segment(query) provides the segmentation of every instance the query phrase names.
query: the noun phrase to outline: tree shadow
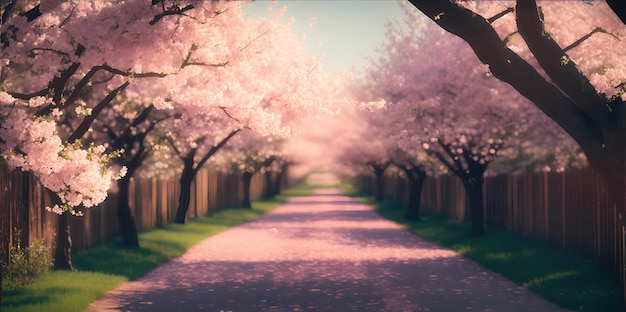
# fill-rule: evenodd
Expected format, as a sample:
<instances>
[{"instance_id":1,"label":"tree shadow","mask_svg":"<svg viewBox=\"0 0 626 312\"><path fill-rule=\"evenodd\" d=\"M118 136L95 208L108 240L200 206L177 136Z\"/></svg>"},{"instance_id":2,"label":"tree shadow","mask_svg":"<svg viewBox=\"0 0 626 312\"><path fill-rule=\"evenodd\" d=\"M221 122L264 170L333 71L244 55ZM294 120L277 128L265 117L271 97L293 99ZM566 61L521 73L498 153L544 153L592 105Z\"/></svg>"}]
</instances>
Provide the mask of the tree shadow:
<instances>
[{"instance_id":1,"label":"tree shadow","mask_svg":"<svg viewBox=\"0 0 626 312\"><path fill-rule=\"evenodd\" d=\"M234 228L196 246L183 256L161 266L135 282L126 283L92 305L91 310L98 311L102 308L129 311L168 311L172 310L237 311L455 311L467 310L488 311L560 311L557 307L542 300L527 290L454 253L420 239L394 223L384 219L366 205L337 196L323 196L292 201L252 222Z\"/></svg>"},{"instance_id":2,"label":"tree shadow","mask_svg":"<svg viewBox=\"0 0 626 312\"><path fill-rule=\"evenodd\" d=\"M227 261L180 263L168 266L164 274L153 274L108 295L103 301L119 310L128 311L171 311L176 310L197 311L458 311L471 309L481 311L559 311L556 307L542 302L528 291L493 275L459 257L446 258L351 262L347 261L265 261L261 262ZM91 306L94 311L99 307Z\"/></svg>"}]
</instances>

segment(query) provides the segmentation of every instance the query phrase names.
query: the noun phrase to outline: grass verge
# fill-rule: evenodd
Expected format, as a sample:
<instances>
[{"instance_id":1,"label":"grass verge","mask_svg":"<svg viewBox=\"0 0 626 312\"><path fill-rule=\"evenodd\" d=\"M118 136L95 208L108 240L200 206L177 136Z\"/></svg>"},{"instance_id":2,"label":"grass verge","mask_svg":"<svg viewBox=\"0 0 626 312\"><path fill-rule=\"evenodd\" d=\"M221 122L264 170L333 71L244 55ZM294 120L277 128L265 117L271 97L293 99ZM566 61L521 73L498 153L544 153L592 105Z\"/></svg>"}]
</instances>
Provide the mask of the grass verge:
<instances>
[{"instance_id":1,"label":"grass verge","mask_svg":"<svg viewBox=\"0 0 626 312\"><path fill-rule=\"evenodd\" d=\"M290 196L312 193L312 189L306 186L286 190L274 199L267 201L256 201L252 203L252 209L226 209L212 215L190 220L185 225L173 224L139 233L140 247L133 249L123 248L119 239L115 239L109 243L73 255L74 271L50 271L32 284L20 290L3 292L1 311L6 312L20 312L35 311L60 312L85 311L90 303L121 282L135 279L147 273L160 264L181 255L189 248L207 237L214 235L231 227L254 219L280 205Z\"/></svg>"},{"instance_id":2,"label":"grass verge","mask_svg":"<svg viewBox=\"0 0 626 312\"><path fill-rule=\"evenodd\" d=\"M597 262L586 260L577 255L562 249L549 246L541 241L521 236L495 228L487 227L485 237L479 238L470 237L470 224L446 219L434 215L422 214L422 222L413 222L405 220L403 206L391 202L375 203L372 198L355 192L350 186L341 185L343 191L372 206L384 217L402 225L413 233L436 244L453 250L493 271L498 273L535 292L547 300L567 309L575 311L623 311L624 303L621 287L615 273L611 272Z\"/></svg>"},{"instance_id":3,"label":"grass verge","mask_svg":"<svg viewBox=\"0 0 626 312\"><path fill-rule=\"evenodd\" d=\"M311 183L306 183L296 187L281 191L280 195L276 197L278 200L285 200L290 197L307 196L313 195L315 190L317 189L330 187L334 187L334 185L319 184Z\"/></svg>"}]
</instances>

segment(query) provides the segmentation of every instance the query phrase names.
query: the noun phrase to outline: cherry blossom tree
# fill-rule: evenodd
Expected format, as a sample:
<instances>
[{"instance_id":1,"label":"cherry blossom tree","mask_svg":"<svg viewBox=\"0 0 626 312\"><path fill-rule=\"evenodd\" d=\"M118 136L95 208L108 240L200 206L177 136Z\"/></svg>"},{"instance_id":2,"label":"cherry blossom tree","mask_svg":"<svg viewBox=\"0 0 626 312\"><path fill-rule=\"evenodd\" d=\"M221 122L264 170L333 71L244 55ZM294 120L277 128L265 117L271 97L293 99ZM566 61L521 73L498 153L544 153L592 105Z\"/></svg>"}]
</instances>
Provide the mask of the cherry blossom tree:
<instances>
[{"instance_id":1,"label":"cherry blossom tree","mask_svg":"<svg viewBox=\"0 0 626 312\"><path fill-rule=\"evenodd\" d=\"M184 223L189 201L189 188L194 176L207 161L232 138L244 129L251 130L262 136L288 137L292 135L292 127L300 115L324 113L333 113L333 107L344 102L340 94L342 80L335 80L336 84L325 83L332 78L325 74L319 65L319 59L307 55L302 40L291 31L291 20L281 21L283 9L271 17L255 20L247 19L244 15L239 2L232 2L223 15L228 15L228 25L221 36L226 39L220 46L223 50L224 66L216 66L210 69L195 66L182 69L176 74L161 79L168 88L161 99L181 112L182 118L171 124L173 129L164 131L173 149L183 162L183 171L181 177L181 196L175 222Z\"/></svg>"},{"instance_id":2,"label":"cherry blossom tree","mask_svg":"<svg viewBox=\"0 0 626 312\"><path fill-rule=\"evenodd\" d=\"M272 163L270 167L266 169L266 175L271 176L266 180L267 186L266 192L263 197L265 199L269 199L280 194L282 190L284 178L287 177L289 167L293 166L293 165L299 163L294 159L293 159L288 156L283 154L281 157L277 157Z\"/></svg>"},{"instance_id":3,"label":"cherry blossom tree","mask_svg":"<svg viewBox=\"0 0 626 312\"><path fill-rule=\"evenodd\" d=\"M542 127L558 132L556 128L524 99L504 84L485 71L470 49L459 39L447 34L439 28L425 23L421 17L408 10L405 25L391 23L387 36L389 41L385 48L386 55L369 73L368 81L374 85L366 87L388 101L386 117L393 119L392 124L402 149L419 158L408 162L405 172L415 188L420 186L428 170L434 171L436 167L424 153L431 155L463 181L470 209L466 215L471 217L473 235L479 236L484 235L482 193L483 178L490 164L498 153L506 154L507 149L519 145L521 135L528 138L528 129ZM418 56L425 61L406 62L406 56ZM421 168L416 164L423 161Z\"/></svg>"},{"instance_id":4,"label":"cherry blossom tree","mask_svg":"<svg viewBox=\"0 0 626 312\"><path fill-rule=\"evenodd\" d=\"M196 175L210 157L212 156L220 149L234 136L242 129L236 124L232 123L229 119L220 116L214 119L210 117L217 117L215 116L195 116L182 119L166 134L172 148L183 163L183 167L180 177L180 183L181 187L180 191L179 204L174 222L179 223L185 223L191 195L191 186ZM184 133L184 137L176 137L174 133ZM212 131L202 131L208 129ZM200 130L195 132L191 130Z\"/></svg>"},{"instance_id":5,"label":"cherry blossom tree","mask_svg":"<svg viewBox=\"0 0 626 312\"><path fill-rule=\"evenodd\" d=\"M117 174L109 169L107 161L122 151L107 152L106 147L85 144L85 135L103 110L109 106L115 98L131 85L148 78L160 78L174 74L191 65L198 67L219 67L225 64L212 62L220 51L216 46L207 45L206 40L225 27L207 27L209 21L219 24L220 16L228 7L228 3L204 2L181 7L177 2L168 7L150 6L143 1L105 2L67 2L45 1L39 4L35 2L19 6L13 0L4 9L1 41L3 48L0 58L3 62L1 88L3 92L2 110L3 120L11 120L11 124L3 121L2 146L3 157L11 167L17 167L34 172L43 184L58 195L60 204L49 209L55 212L75 212L74 207L80 206L89 207L104 200L112 177ZM64 216L60 218L59 250L64 251L68 260L70 247L67 220ZM27 124L47 127L46 137L40 136L32 138L22 137ZM80 173L54 169L63 159L71 162ZM40 147L57 145L57 153L48 147L45 155L26 146L33 143ZM28 163L46 166L53 165L53 169L37 168ZM59 124L56 119L63 115L71 117ZM63 180L62 188L54 184L54 180ZM81 163L93 162L92 166L75 166ZM17 105L14 99L30 105ZM196 52L208 58L195 57ZM70 268L71 264L66 261L65 267ZM79 174L88 178L77 178Z\"/></svg>"},{"instance_id":6,"label":"cherry blossom tree","mask_svg":"<svg viewBox=\"0 0 626 312\"><path fill-rule=\"evenodd\" d=\"M593 168L604 177L608 188L618 207L619 215L623 216L625 207L626 148L623 143L626 138L626 116L623 111L625 71L625 37L626 28L623 22L624 13L613 0L610 7L604 1L543 1L538 5L536 1L477 2L433 1L410 0L411 3L442 28L460 37L469 44L483 64L487 64L491 73L497 78L509 84L531 101L562 128L580 145Z\"/></svg>"},{"instance_id":7,"label":"cherry blossom tree","mask_svg":"<svg viewBox=\"0 0 626 312\"><path fill-rule=\"evenodd\" d=\"M397 21L389 21L387 25L387 40L380 49L386 52L379 60L370 60L370 65L366 70L366 75L357 88L358 97L362 99L383 99L387 102L386 107L373 113L375 117L371 117L367 120L376 124L375 129L385 129L384 138L388 147L387 153L391 162L400 170L401 174L409 181L411 189L405 217L410 220L420 220L420 202L423 183L428 176L434 176L439 174L444 170L439 162L425 151L420 144L409 144L409 137L414 141L417 134L414 112L406 106L400 106L408 102L399 103L407 92L404 73L395 63L400 54L413 52L404 46L416 43L416 40L405 31L415 31L421 28L416 24L421 20L409 19L405 22L409 28L405 27ZM409 136L408 129L412 130Z\"/></svg>"},{"instance_id":8,"label":"cherry blossom tree","mask_svg":"<svg viewBox=\"0 0 626 312\"><path fill-rule=\"evenodd\" d=\"M388 151L393 148L393 143L388 140L389 133L387 125L391 120L384 117L383 113L377 114L376 111L384 108L384 101L371 101L372 97L355 91L355 99L364 99L359 106L346 107L335 120L336 124L332 127L336 133L333 141L337 148L335 158L338 163L356 167L358 171L366 171L374 175L375 181L374 197L376 201L382 201L384 196L384 182L383 177L387 169L391 166L392 162Z\"/></svg>"},{"instance_id":9,"label":"cherry blossom tree","mask_svg":"<svg viewBox=\"0 0 626 312\"><path fill-rule=\"evenodd\" d=\"M282 147L282 139L275 136L262 136L250 130L244 130L242 133L228 142L215 161L215 165L227 171L241 174L243 181L243 196L242 207L247 208L251 208L250 187L253 176L261 171L269 171L269 168L281 153ZM271 188L271 181L267 183L266 188Z\"/></svg>"},{"instance_id":10,"label":"cherry blossom tree","mask_svg":"<svg viewBox=\"0 0 626 312\"><path fill-rule=\"evenodd\" d=\"M378 63L367 71L366 77L356 91L359 97L366 96L366 98L385 98L386 106L377 110L366 112L367 118L363 123L368 130L374 132L382 144L379 148L380 158L385 160L386 166L393 165L400 170L400 174L409 181L411 188L409 199L407 204L405 217L410 220L420 220L420 202L423 183L427 177L439 174L441 165L436 159L425 152L421 145L410 143L407 128L412 129L415 123L410 111L402 111L397 105L392 91L386 88L390 86L381 82L394 78L389 76L392 72L386 71L386 65ZM376 197L382 200L383 192L382 178L384 171L376 167L377 162L372 166L370 161L370 166L376 176ZM362 146L367 146L371 139L367 139ZM348 154L343 156L350 158L355 157ZM415 136L411 136L410 140L415 140ZM348 148L353 151L353 145ZM372 150L368 151L371 155Z\"/></svg>"},{"instance_id":11,"label":"cherry blossom tree","mask_svg":"<svg viewBox=\"0 0 626 312\"><path fill-rule=\"evenodd\" d=\"M117 212L119 233L122 243L126 247L138 247L139 243L136 225L129 205L130 183L135 173L144 163L152 151L152 146L146 141L153 131L162 122L175 118L181 118L172 109L157 108L153 103L145 107L142 102L150 100L131 94L127 91L124 96L103 110L101 117L92 124L93 131L89 132L89 139L108 145L110 150L120 151L120 157L113 160L128 172L117 181Z\"/></svg>"}]
</instances>

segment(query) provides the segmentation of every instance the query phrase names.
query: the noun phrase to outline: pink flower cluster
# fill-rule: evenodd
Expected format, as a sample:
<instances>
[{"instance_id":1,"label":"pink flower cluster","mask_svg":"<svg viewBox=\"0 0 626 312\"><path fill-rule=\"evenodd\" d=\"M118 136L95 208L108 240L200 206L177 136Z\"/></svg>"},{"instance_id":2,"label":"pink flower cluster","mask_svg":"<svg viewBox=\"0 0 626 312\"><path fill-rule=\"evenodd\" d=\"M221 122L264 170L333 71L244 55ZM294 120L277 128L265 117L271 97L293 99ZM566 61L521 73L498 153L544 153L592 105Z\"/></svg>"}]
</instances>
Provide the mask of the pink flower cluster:
<instances>
[{"instance_id":1,"label":"pink flower cluster","mask_svg":"<svg viewBox=\"0 0 626 312\"><path fill-rule=\"evenodd\" d=\"M11 169L20 168L24 171L30 171L38 177L43 186L51 190L59 196L61 204L47 210L57 213L65 212L76 213L74 208L79 206L92 207L105 200L112 179L118 176L106 166L111 155L104 154L104 146L94 146L84 149L78 144L63 143L56 131L57 125L55 121L45 117L34 117L28 110L29 106L16 100L5 92L0 92L0 117L2 121L0 125L0 155ZM35 102L46 101L38 98Z\"/></svg>"}]
</instances>

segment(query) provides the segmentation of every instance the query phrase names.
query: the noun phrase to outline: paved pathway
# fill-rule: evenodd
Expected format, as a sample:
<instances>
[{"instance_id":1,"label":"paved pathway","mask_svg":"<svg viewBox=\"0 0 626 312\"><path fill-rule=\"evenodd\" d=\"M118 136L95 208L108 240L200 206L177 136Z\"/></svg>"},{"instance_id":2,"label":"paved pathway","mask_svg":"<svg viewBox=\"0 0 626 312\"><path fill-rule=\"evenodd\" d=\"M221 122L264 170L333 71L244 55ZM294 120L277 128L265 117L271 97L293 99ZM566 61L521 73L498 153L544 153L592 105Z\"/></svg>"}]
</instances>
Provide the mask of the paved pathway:
<instances>
[{"instance_id":1,"label":"paved pathway","mask_svg":"<svg viewBox=\"0 0 626 312\"><path fill-rule=\"evenodd\" d=\"M394 223L383 219L365 205L356 202L333 189L322 189L312 197L293 198L287 203L255 221L236 227L205 240L191 249L181 257L159 267L139 280L123 284L89 306L92 311L223 311L243 312L266 311L555 311L562 311L525 289L448 250L437 247L407 232Z\"/></svg>"}]
</instances>

